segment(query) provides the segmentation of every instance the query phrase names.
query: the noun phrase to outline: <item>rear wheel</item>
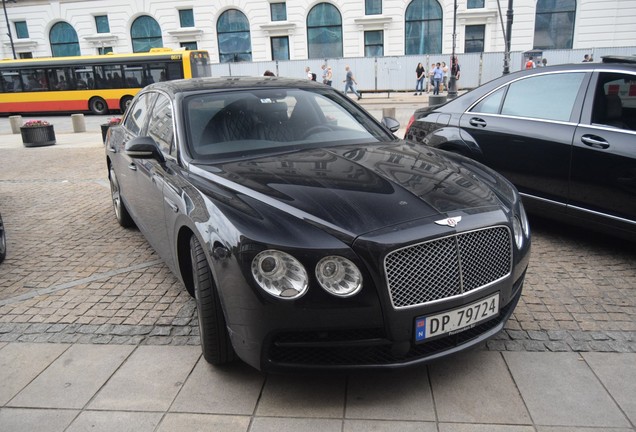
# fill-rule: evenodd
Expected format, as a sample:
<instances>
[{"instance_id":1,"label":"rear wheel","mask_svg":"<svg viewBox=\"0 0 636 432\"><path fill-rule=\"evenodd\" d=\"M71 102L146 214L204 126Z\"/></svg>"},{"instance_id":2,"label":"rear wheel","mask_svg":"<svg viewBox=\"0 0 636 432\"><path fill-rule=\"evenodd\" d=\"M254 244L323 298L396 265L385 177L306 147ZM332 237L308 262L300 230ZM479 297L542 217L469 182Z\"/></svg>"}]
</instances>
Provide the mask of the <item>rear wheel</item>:
<instances>
[{"instance_id":1,"label":"rear wheel","mask_svg":"<svg viewBox=\"0 0 636 432\"><path fill-rule=\"evenodd\" d=\"M110 166L109 175L111 193L111 197L116 217L118 222L122 227L127 228L134 226L134 222L121 198L121 194L119 186L114 169Z\"/></svg>"},{"instance_id":2,"label":"rear wheel","mask_svg":"<svg viewBox=\"0 0 636 432\"><path fill-rule=\"evenodd\" d=\"M233 361L235 355L232 347L220 301L204 251L196 237L192 236L190 242L190 249L194 289L199 324L201 344L204 358L211 364L219 365Z\"/></svg>"},{"instance_id":3,"label":"rear wheel","mask_svg":"<svg viewBox=\"0 0 636 432\"><path fill-rule=\"evenodd\" d=\"M89 100L89 108L91 112L97 115L103 115L107 114L109 110L106 101L100 97L94 97Z\"/></svg>"}]
</instances>

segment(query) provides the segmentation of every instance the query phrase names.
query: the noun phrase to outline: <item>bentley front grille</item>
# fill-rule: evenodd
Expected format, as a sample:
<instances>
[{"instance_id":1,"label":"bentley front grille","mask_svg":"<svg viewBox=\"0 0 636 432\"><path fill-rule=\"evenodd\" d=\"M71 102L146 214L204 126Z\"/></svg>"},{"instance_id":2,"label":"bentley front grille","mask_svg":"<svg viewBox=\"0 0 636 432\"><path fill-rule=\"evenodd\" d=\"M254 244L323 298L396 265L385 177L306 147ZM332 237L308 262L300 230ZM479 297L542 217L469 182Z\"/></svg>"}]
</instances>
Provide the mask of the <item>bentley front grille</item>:
<instances>
[{"instance_id":1,"label":"bentley front grille","mask_svg":"<svg viewBox=\"0 0 636 432\"><path fill-rule=\"evenodd\" d=\"M453 297L487 286L508 276L512 267L512 244L510 232L507 227L500 226L462 233L413 245L391 252L385 259L385 272L392 302L395 308L406 308Z\"/></svg>"}]
</instances>

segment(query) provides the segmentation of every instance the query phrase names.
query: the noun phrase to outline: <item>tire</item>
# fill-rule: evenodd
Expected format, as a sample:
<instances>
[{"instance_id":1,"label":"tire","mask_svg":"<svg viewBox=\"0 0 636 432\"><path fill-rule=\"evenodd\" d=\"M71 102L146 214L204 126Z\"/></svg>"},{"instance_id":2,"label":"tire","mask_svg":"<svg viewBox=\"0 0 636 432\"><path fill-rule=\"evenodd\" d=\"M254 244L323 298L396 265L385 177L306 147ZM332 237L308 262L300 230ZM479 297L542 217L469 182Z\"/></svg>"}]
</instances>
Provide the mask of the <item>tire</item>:
<instances>
[{"instance_id":1,"label":"tire","mask_svg":"<svg viewBox=\"0 0 636 432\"><path fill-rule=\"evenodd\" d=\"M89 108L92 113L98 115L104 115L108 114L109 110L108 106L105 100L100 97L94 97L89 100Z\"/></svg>"},{"instance_id":2,"label":"tire","mask_svg":"<svg viewBox=\"0 0 636 432\"><path fill-rule=\"evenodd\" d=\"M120 101L120 109L122 113L123 114L127 108L131 103L133 99L133 97L129 95L125 95L127 96L123 96Z\"/></svg>"},{"instance_id":3,"label":"tire","mask_svg":"<svg viewBox=\"0 0 636 432\"><path fill-rule=\"evenodd\" d=\"M116 217L118 222L122 227L127 228L133 227L135 225L133 220L128 211L121 197L121 194L118 182L114 170L111 165L109 169L109 176L111 193L111 197Z\"/></svg>"},{"instance_id":4,"label":"tire","mask_svg":"<svg viewBox=\"0 0 636 432\"><path fill-rule=\"evenodd\" d=\"M3 223L1 216L0 217L0 263L4 261L6 254L6 238L5 231Z\"/></svg>"},{"instance_id":5,"label":"tire","mask_svg":"<svg viewBox=\"0 0 636 432\"><path fill-rule=\"evenodd\" d=\"M220 365L234 361L235 355L227 329L224 315L221 307L220 301L204 251L196 237L192 236L190 240L190 249L194 289L200 333L201 344L203 355L207 362L214 365Z\"/></svg>"}]
</instances>

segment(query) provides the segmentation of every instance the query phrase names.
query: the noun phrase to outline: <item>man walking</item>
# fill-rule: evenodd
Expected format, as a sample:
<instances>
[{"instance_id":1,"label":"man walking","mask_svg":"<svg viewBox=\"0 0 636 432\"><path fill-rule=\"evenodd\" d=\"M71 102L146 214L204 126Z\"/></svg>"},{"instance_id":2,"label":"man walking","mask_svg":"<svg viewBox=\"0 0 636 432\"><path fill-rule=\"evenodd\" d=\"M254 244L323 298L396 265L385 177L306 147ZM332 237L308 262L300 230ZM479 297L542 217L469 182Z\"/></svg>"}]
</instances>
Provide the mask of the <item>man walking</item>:
<instances>
[{"instance_id":1,"label":"man walking","mask_svg":"<svg viewBox=\"0 0 636 432\"><path fill-rule=\"evenodd\" d=\"M347 93L349 89L356 95L358 100L362 98L361 94L355 89L354 84L357 85L357 81L355 79L351 70L350 69L349 65L348 64L345 68L346 72L346 76L345 80L342 81L345 82L344 94L347 95Z\"/></svg>"}]
</instances>

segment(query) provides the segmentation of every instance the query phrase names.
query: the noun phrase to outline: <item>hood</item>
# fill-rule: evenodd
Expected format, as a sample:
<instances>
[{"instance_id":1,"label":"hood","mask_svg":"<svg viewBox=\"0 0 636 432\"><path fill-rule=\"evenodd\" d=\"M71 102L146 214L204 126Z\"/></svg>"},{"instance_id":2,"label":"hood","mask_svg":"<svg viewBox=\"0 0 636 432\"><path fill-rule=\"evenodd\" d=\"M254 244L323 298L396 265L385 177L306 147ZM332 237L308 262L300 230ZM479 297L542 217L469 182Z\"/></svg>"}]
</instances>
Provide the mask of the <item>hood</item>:
<instances>
[{"instance_id":1,"label":"hood","mask_svg":"<svg viewBox=\"0 0 636 432\"><path fill-rule=\"evenodd\" d=\"M462 211L501 206L498 194L476 174L462 165L461 161L453 161L437 150L401 142L314 149L267 157L209 165L196 165L206 172L205 176L243 195L295 214L316 224L344 231L356 236L383 228L422 218Z\"/></svg>"}]
</instances>

